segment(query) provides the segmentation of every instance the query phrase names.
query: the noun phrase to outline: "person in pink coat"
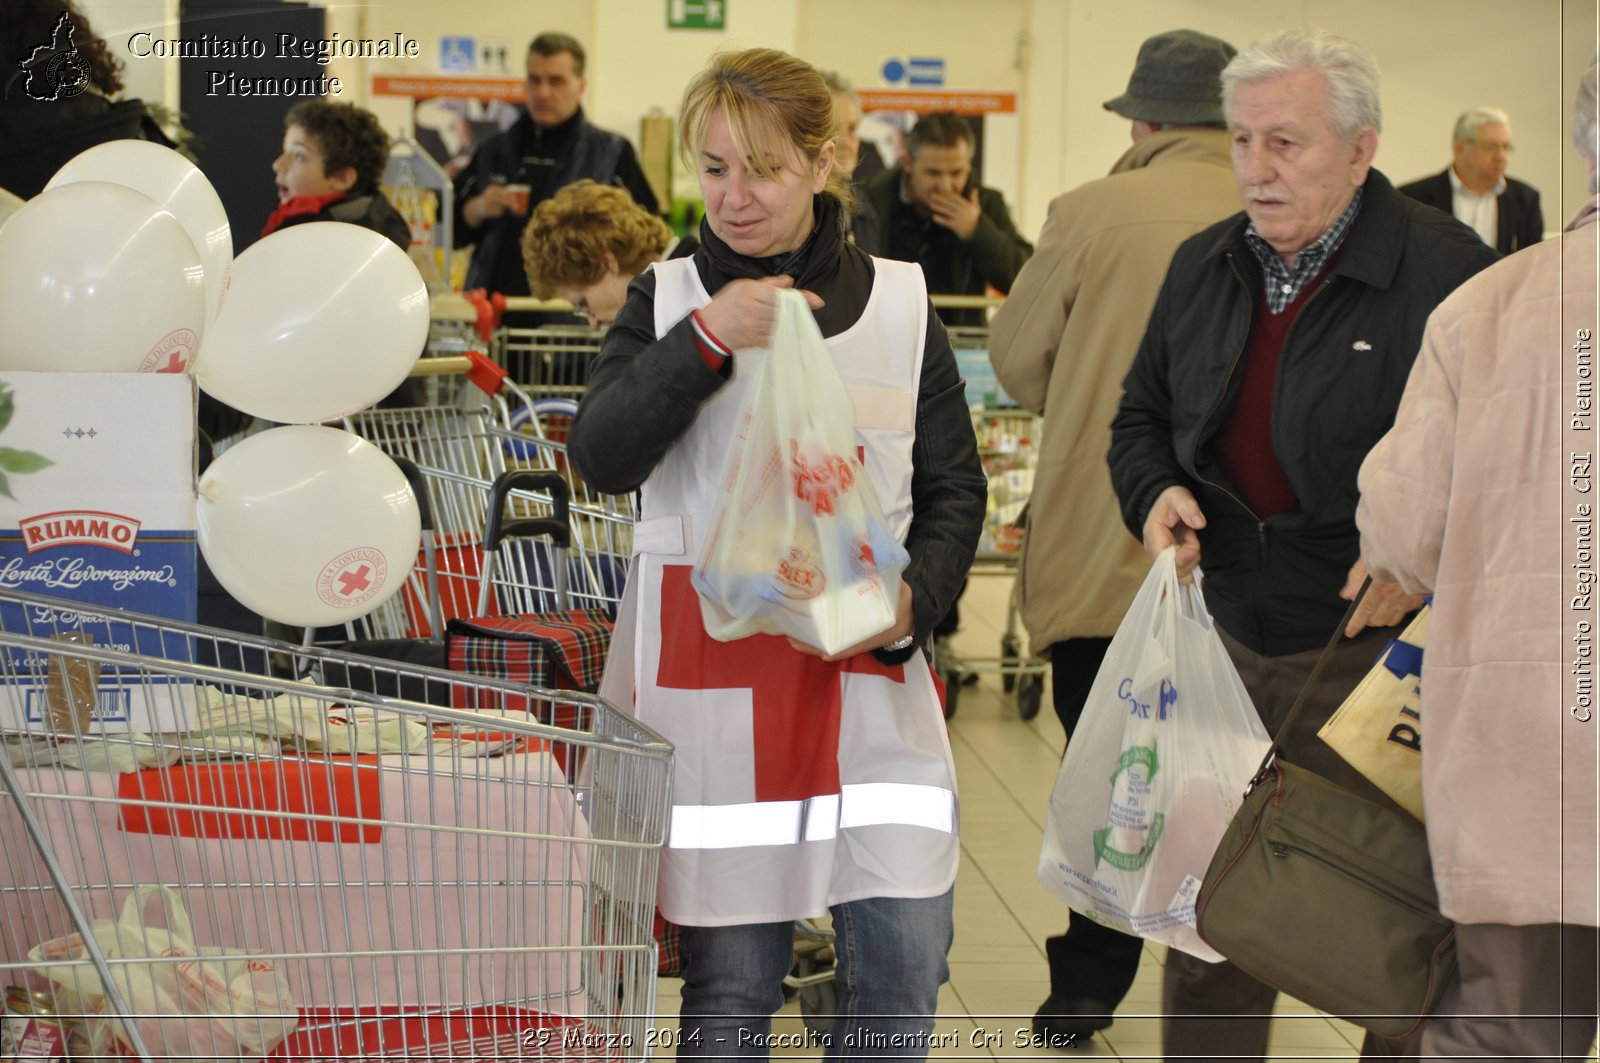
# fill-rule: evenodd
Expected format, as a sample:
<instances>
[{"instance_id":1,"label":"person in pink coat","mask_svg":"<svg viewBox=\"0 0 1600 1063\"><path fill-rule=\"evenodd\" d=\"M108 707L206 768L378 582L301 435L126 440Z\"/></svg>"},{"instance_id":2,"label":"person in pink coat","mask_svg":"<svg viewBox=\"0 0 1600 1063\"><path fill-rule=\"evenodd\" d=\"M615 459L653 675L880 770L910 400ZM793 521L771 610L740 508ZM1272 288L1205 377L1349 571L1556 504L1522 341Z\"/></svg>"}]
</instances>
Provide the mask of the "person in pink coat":
<instances>
[{"instance_id":1,"label":"person in pink coat","mask_svg":"<svg viewBox=\"0 0 1600 1063\"><path fill-rule=\"evenodd\" d=\"M1594 685L1595 590L1594 353L1597 319L1598 196L1582 206L1558 239L1539 243L1481 272L1439 305L1428 324L1393 427L1369 454L1359 475L1361 552L1374 579L1396 580L1407 592L1434 594L1434 614L1422 672L1422 782L1430 852L1443 913L1456 921L1459 971L1422 1031L1422 1056L1430 1060L1586 1059L1595 1035L1600 912L1597 890L1597 760L1600 744ZM1596 192L1596 66L1581 78L1572 131Z\"/></svg>"}]
</instances>

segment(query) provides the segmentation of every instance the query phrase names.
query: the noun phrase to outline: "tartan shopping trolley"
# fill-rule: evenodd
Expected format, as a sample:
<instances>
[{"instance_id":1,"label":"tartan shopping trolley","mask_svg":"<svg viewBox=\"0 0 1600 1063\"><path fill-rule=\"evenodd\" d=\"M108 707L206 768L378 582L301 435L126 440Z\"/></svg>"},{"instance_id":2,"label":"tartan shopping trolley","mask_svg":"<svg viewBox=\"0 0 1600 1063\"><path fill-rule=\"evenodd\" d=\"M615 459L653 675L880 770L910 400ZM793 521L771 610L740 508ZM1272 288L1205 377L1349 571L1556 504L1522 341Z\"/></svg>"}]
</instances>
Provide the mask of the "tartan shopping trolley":
<instances>
[{"instance_id":1,"label":"tartan shopping trolley","mask_svg":"<svg viewBox=\"0 0 1600 1063\"><path fill-rule=\"evenodd\" d=\"M346 420L346 427L372 440L398 461L410 461L427 525L420 562L400 594L346 631L358 653L415 660L512 681L591 691L596 688L627 574L633 523L633 498L593 494L571 471L562 443L505 427L511 406L498 393L505 374L479 358L490 374L494 405L467 411L432 408L371 410ZM390 695L398 691L374 684L366 673L342 672L339 680ZM473 707L458 689L451 705ZM505 388L528 401L512 384Z\"/></svg>"},{"instance_id":2,"label":"tartan shopping trolley","mask_svg":"<svg viewBox=\"0 0 1600 1063\"><path fill-rule=\"evenodd\" d=\"M449 703L451 690L470 692L476 711L390 699L287 677L350 664L343 654L52 599L5 591L0 603L0 980L42 994L62 1014L88 1018L65 1027L79 1049L151 1059L628 1059L649 1055L657 957L651 929L658 859L669 812L671 745L600 698L370 660ZM528 697L575 707L582 729L542 725L526 711ZM199 663L221 658L270 662L255 673Z\"/></svg>"}]
</instances>

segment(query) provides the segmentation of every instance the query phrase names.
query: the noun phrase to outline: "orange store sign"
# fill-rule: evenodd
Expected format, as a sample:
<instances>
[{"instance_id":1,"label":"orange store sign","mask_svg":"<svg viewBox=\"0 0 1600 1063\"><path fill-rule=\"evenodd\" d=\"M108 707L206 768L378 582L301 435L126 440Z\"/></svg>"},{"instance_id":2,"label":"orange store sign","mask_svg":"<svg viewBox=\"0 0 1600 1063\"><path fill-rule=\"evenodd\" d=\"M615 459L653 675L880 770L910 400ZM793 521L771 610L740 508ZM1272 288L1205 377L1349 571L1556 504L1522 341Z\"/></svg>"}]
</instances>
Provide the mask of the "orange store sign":
<instances>
[{"instance_id":1,"label":"orange store sign","mask_svg":"<svg viewBox=\"0 0 1600 1063\"><path fill-rule=\"evenodd\" d=\"M500 99L520 103L525 100L524 79L437 75L433 76L392 75L376 74L371 77L372 95L426 99L441 97L453 97L473 99Z\"/></svg>"},{"instance_id":2,"label":"orange store sign","mask_svg":"<svg viewBox=\"0 0 1600 1063\"><path fill-rule=\"evenodd\" d=\"M922 114L952 112L960 115L977 116L992 114L1011 114L1016 112L1016 93L1007 91L968 91L933 89L859 89L858 93L862 112L889 111L910 111Z\"/></svg>"}]
</instances>

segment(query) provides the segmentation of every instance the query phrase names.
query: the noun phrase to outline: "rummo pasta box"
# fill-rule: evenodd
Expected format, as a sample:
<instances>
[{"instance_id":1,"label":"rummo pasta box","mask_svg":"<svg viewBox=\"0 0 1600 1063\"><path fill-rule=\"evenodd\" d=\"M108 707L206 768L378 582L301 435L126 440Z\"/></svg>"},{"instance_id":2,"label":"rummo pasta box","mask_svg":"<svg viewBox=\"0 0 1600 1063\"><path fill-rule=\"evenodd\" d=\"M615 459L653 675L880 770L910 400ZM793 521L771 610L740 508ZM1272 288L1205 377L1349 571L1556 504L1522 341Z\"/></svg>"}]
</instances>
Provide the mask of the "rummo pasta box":
<instances>
[{"instance_id":1,"label":"rummo pasta box","mask_svg":"<svg viewBox=\"0 0 1600 1063\"><path fill-rule=\"evenodd\" d=\"M29 607L43 616L27 616L16 603L0 602L6 629L26 632L28 625L74 627L78 617L96 618L95 606L110 606L188 622L196 618L197 556L193 477L195 414L193 385L187 374L132 374L0 372L0 588L60 598L60 607ZM177 679L142 681L109 664L95 675L62 675L59 658L52 674L50 655L1 650L19 655L0 671L0 681L21 688L0 698L0 729L51 730L51 705L60 713L63 686L82 691L93 685L93 706L81 702L78 722L97 732L185 730L193 703L191 684ZM131 653L189 659L181 635L112 626L113 648Z\"/></svg>"}]
</instances>

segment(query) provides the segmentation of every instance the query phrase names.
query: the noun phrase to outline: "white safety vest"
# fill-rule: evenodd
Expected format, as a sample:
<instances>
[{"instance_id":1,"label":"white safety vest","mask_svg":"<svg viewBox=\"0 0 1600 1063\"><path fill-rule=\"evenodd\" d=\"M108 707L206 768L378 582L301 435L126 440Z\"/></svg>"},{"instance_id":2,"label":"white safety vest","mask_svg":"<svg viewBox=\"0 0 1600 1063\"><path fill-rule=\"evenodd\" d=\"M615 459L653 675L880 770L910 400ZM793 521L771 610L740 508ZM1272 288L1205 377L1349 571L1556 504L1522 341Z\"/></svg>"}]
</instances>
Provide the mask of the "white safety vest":
<instances>
[{"instance_id":1,"label":"white safety vest","mask_svg":"<svg viewBox=\"0 0 1600 1063\"><path fill-rule=\"evenodd\" d=\"M953 885L959 856L957 795L948 738L929 669L919 654L904 666L886 667L868 653L836 665L791 650L783 638L761 635L722 644L706 635L689 575L716 503L716 479L723 469L750 373L742 360L763 355L736 351L734 377L707 403L643 485L633 565L600 692L676 743L672 820L662 859L658 903L666 918L685 925L709 926L782 921L823 914L830 904L875 897L939 896ZM912 446L928 304L922 272L915 264L876 259L873 291L860 321L826 343L854 403L858 442L888 520L903 543L911 520ZM689 258L656 264L655 326L658 336L709 299Z\"/></svg>"}]
</instances>

